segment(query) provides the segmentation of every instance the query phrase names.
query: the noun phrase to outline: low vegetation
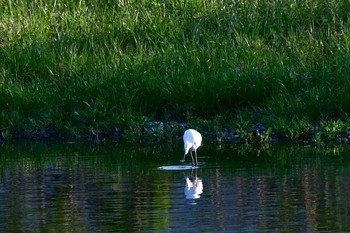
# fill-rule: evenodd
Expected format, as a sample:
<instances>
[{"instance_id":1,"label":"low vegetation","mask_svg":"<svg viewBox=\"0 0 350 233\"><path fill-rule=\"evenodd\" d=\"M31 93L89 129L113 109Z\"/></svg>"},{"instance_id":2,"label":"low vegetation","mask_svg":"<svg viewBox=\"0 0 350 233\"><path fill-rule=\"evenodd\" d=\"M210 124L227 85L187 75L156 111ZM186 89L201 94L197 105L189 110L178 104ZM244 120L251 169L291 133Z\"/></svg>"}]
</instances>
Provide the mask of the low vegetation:
<instances>
[{"instance_id":1,"label":"low vegetation","mask_svg":"<svg viewBox=\"0 0 350 233\"><path fill-rule=\"evenodd\" d=\"M23 135L29 137L55 136L74 137L91 136L95 138L120 136L125 139L134 140L141 135L149 135L149 127L152 122L179 122L178 126L172 126L173 132L179 131L183 123L219 134L239 135L249 139L250 128L258 124L264 125L268 135L273 134L292 140L311 140L318 141L346 138L349 127L350 99L350 2L346 0L274 0L270 1L248 0L226 1L192 0L156 0L152 1L140 0L101 1L95 0L65 1L54 0L6 0L0 2L0 129L2 139ZM266 140L266 134L260 140Z\"/></svg>"}]
</instances>

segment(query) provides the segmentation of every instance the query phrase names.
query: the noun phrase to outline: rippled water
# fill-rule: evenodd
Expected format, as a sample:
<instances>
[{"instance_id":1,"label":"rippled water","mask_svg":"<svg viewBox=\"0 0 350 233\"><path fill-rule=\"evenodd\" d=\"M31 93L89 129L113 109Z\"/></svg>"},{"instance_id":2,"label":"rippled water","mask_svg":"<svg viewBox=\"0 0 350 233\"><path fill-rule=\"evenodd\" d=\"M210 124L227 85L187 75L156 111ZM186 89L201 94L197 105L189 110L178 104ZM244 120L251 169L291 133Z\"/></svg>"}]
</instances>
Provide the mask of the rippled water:
<instances>
[{"instance_id":1,"label":"rippled water","mask_svg":"<svg viewBox=\"0 0 350 233\"><path fill-rule=\"evenodd\" d=\"M199 152L200 168L185 170L158 170L159 166L183 165L178 161L182 158L182 146L141 148L134 146L118 146L111 143L97 147L87 144L50 143L15 143L3 145L0 151L0 232L195 232L319 232L350 231L350 168L349 149L344 145L321 147L312 147L273 145L263 150L242 146L227 146L220 150L213 145L204 145Z\"/></svg>"}]
</instances>

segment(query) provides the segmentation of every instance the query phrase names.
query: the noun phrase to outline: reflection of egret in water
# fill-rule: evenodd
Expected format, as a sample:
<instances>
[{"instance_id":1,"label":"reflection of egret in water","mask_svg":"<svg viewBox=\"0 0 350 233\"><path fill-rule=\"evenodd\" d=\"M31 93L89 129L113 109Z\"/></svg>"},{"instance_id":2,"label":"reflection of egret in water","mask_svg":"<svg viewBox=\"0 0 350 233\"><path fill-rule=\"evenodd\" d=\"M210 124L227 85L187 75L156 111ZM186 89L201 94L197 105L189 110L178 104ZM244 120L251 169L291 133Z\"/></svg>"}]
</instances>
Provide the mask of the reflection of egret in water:
<instances>
[{"instance_id":1,"label":"reflection of egret in water","mask_svg":"<svg viewBox=\"0 0 350 233\"><path fill-rule=\"evenodd\" d=\"M191 175L186 177L185 178L186 182L184 192L186 199L188 199L192 200L200 198L200 196L203 192L203 186L202 179L198 178L197 175L197 169L194 169L195 171L195 176L193 176L193 170L192 168Z\"/></svg>"}]
</instances>

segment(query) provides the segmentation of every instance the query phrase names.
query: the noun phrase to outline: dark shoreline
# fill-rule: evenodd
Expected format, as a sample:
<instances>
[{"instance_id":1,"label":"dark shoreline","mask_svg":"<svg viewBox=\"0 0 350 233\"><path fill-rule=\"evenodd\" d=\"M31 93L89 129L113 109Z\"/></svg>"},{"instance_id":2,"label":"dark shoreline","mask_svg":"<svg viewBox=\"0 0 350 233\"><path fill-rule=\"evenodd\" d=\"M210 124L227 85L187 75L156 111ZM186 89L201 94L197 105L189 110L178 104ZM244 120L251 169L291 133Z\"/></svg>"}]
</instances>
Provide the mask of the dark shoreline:
<instances>
[{"instance_id":1,"label":"dark shoreline","mask_svg":"<svg viewBox=\"0 0 350 233\"><path fill-rule=\"evenodd\" d=\"M126 130L115 128L108 131L96 131L92 130L88 132L78 135L74 135L66 133L60 132L49 126L33 131L20 130L12 132L0 133L0 142L5 142L13 140L30 140L43 141L52 139L55 140L69 141L77 139L96 142L98 143L104 140L111 140L120 143L134 143L142 145L162 143L163 142L170 142L174 140L180 140L184 131L188 128L194 128L201 132L204 139L211 142L251 144L264 144L272 142L279 142L302 143L307 144L314 143L319 144L331 142L344 143L348 143L350 138L350 132L340 132L330 135L324 130L320 130L318 126L314 126L313 131L306 133L301 133L294 138L290 138L289 136L275 133L271 128L265 126L260 123L254 124L244 131L233 128L221 127L208 128L201 126L196 127L192 126L188 123L170 122L149 122L148 126L140 127L138 124L134 129Z\"/></svg>"}]
</instances>

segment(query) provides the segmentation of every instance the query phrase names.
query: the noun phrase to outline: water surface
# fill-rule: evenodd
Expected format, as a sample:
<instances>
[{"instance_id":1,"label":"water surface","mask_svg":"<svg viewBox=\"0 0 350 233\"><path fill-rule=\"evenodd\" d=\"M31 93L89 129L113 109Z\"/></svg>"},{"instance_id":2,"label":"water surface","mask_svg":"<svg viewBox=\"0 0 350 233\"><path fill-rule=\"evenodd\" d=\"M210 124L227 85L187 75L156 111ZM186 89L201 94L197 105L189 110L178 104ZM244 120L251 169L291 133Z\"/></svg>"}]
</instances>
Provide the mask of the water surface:
<instances>
[{"instance_id":1,"label":"water surface","mask_svg":"<svg viewBox=\"0 0 350 233\"><path fill-rule=\"evenodd\" d=\"M223 148L218 148L214 145L204 145L199 152L199 168L186 170L158 170L159 166L185 165L179 162L182 156L182 145L142 147L136 145L120 146L109 142L97 148L94 144L72 143L74 144L52 142L40 143L28 142L24 143L7 143L0 148L0 232L185 232L241 232L350 232L350 167L349 150L346 145L336 145L321 147L307 147L275 144L264 150L255 149L245 146L227 145ZM191 158L187 157L188 165Z\"/></svg>"}]
</instances>

